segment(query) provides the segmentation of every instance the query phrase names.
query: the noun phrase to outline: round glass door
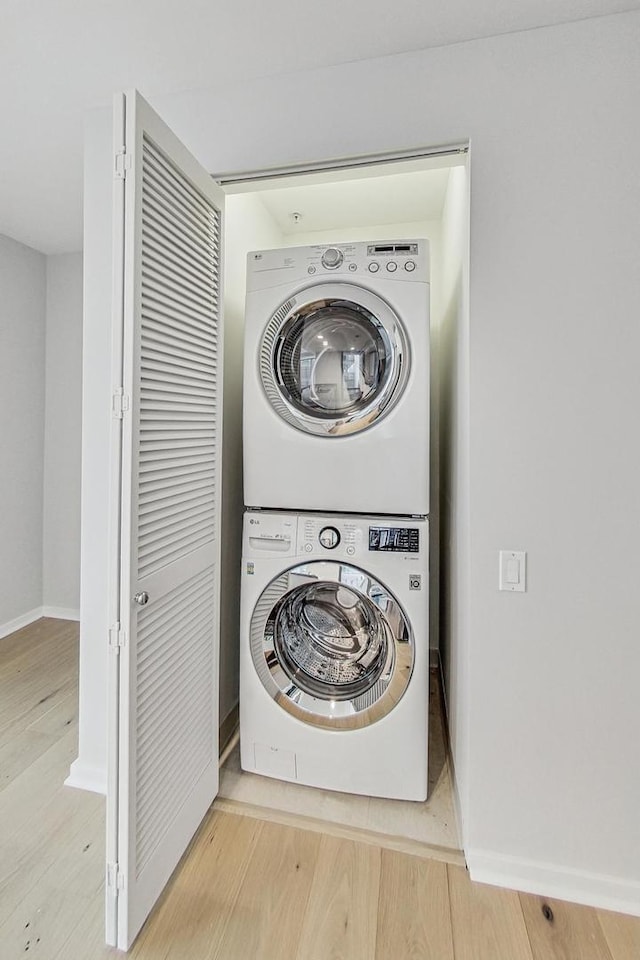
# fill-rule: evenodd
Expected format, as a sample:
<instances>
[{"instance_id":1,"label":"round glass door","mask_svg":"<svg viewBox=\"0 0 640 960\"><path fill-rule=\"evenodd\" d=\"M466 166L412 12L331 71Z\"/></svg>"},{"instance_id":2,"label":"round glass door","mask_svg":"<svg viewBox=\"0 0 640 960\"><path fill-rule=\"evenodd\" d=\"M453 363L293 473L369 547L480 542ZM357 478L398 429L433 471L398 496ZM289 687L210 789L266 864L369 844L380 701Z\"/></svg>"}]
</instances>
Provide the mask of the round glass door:
<instances>
[{"instance_id":1,"label":"round glass door","mask_svg":"<svg viewBox=\"0 0 640 960\"><path fill-rule=\"evenodd\" d=\"M344 564L318 561L293 568L268 586L256 605L251 626L252 657L263 685L284 709L308 723L333 729L348 729L372 724L393 709L408 685L413 665L413 639L408 623L397 601L385 588L361 570Z\"/></svg>"},{"instance_id":2,"label":"round glass door","mask_svg":"<svg viewBox=\"0 0 640 960\"><path fill-rule=\"evenodd\" d=\"M407 373L405 341L399 321L388 304L370 292L349 284L333 283L311 287L279 308L265 331L261 349L261 373L266 393L281 416L298 428L318 435L337 436L364 429L390 409L400 393Z\"/></svg>"}]
</instances>

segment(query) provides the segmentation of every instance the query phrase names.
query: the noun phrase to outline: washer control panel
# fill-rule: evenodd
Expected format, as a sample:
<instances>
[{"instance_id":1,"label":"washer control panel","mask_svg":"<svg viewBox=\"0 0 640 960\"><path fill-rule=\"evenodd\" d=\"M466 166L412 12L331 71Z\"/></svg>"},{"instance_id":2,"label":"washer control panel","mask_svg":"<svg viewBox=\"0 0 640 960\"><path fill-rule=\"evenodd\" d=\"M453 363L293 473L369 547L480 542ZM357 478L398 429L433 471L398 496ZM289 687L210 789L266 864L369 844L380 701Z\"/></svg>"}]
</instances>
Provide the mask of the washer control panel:
<instances>
[{"instance_id":1,"label":"washer control panel","mask_svg":"<svg viewBox=\"0 0 640 960\"><path fill-rule=\"evenodd\" d=\"M310 514L298 516L297 554L316 558L327 557L349 559L365 558L373 552L384 554L397 554L416 558L421 554L423 545L420 528L409 520L404 524L391 520L387 523L375 518L353 518L342 516L315 516Z\"/></svg>"},{"instance_id":2,"label":"washer control panel","mask_svg":"<svg viewBox=\"0 0 640 960\"><path fill-rule=\"evenodd\" d=\"M316 556L326 556L340 546L339 556L353 557L361 550L365 540L365 536L362 524L347 518L340 518L318 517L310 515L303 515L298 518L298 554L312 554Z\"/></svg>"},{"instance_id":3,"label":"washer control panel","mask_svg":"<svg viewBox=\"0 0 640 960\"><path fill-rule=\"evenodd\" d=\"M368 550L373 551L379 551L409 553L418 553L420 545L420 530L414 527L369 526Z\"/></svg>"}]
</instances>

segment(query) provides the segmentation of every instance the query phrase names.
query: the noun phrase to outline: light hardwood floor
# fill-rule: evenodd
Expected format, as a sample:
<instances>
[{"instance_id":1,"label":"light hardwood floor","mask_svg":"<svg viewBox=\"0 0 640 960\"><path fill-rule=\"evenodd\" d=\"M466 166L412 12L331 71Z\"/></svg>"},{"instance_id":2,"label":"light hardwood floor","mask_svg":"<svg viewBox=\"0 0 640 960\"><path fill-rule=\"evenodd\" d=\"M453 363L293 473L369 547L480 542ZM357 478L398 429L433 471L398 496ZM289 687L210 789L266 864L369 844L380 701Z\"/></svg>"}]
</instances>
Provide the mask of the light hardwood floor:
<instances>
[{"instance_id":1,"label":"light hardwood floor","mask_svg":"<svg viewBox=\"0 0 640 960\"><path fill-rule=\"evenodd\" d=\"M463 867L337 836L225 812L213 807L129 955L140 960L394 960L640 960L640 919L472 883ZM103 946L104 811L102 798L61 785L76 751L77 625L44 619L0 642L0 960L104 960L122 955Z\"/></svg>"}]
</instances>

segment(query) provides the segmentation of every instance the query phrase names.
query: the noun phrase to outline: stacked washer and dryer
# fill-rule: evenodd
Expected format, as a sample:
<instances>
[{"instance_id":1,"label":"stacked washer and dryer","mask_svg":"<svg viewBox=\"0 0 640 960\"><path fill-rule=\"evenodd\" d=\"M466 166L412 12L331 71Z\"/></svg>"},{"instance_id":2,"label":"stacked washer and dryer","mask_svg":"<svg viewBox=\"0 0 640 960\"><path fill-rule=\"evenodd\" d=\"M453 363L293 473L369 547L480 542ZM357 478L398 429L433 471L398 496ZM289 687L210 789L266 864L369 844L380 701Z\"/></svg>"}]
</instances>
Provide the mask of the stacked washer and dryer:
<instances>
[{"instance_id":1,"label":"stacked washer and dryer","mask_svg":"<svg viewBox=\"0 0 640 960\"><path fill-rule=\"evenodd\" d=\"M240 736L242 769L272 777L329 789L399 799L426 800L429 672L428 591L429 433L429 251L426 239L389 243L353 243L253 252L248 255L245 346L243 435L245 512L243 538L240 677Z\"/></svg>"}]
</instances>

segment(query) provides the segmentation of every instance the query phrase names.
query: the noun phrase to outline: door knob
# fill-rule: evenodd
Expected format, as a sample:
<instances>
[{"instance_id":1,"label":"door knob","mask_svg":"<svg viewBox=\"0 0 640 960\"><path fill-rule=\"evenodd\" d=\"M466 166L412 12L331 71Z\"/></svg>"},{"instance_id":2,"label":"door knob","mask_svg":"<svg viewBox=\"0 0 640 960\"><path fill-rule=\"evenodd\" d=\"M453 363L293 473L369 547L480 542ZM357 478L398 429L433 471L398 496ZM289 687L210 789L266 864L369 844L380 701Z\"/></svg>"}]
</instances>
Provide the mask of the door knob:
<instances>
[{"instance_id":1,"label":"door knob","mask_svg":"<svg viewBox=\"0 0 640 960\"><path fill-rule=\"evenodd\" d=\"M149 594L145 591L138 593L133 598L135 603L141 606L143 606L147 604L149 600Z\"/></svg>"}]
</instances>

